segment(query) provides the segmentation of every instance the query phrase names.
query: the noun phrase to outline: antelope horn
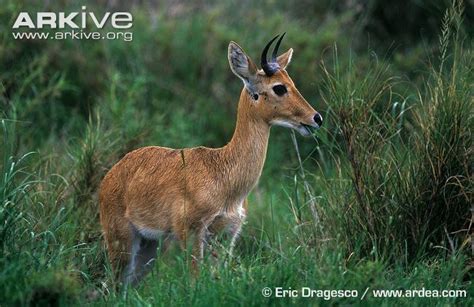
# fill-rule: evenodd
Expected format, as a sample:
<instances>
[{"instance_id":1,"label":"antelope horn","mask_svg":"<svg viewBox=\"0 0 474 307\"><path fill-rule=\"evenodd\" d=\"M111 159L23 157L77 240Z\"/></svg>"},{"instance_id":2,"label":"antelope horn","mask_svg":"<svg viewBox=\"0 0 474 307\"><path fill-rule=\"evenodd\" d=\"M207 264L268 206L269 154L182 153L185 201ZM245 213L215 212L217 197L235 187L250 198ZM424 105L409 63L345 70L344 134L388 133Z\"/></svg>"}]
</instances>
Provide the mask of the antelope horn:
<instances>
[{"instance_id":1,"label":"antelope horn","mask_svg":"<svg viewBox=\"0 0 474 307\"><path fill-rule=\"evenodd\" d=\"M272 75L280 68L278 64L275 60L276 59L274 55L275 53L275 48L272 54L272 58L270 62L267 61L267 55L269 47L273 44L272 43L281 35L277 35L266 45L262 52L261 59L261 66L267 76L271 76ZM279 41L280 42L281 41L281 37Z\"/></svg>"},{"instance_id":2,"label":"antelope horn","mask_svg":"<svg viewBox=\"0 0 474 307\"><path fill-rule=\"evenodd\" d=\"M285 31L280 37L276 44L272 54L272 58L271 61L276 63L277 55L280 44L282 40L286 33Z\"/></svg>"}]
</instances>

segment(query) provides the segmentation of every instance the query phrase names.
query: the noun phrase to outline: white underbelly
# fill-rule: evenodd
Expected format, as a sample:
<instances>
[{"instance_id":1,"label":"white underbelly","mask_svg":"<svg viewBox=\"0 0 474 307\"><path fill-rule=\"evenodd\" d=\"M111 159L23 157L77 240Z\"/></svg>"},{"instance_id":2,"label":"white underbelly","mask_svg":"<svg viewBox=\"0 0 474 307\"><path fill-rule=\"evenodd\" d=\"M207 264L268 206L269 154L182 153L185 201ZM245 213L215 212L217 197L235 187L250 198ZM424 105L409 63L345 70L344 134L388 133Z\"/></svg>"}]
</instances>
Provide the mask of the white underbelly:
<instances>
[{"instance_id":1,"label":"white underbelly","mask_svg":"<svg viewBox=\"0 0 474 307\"><path fill-rule=\"evenodd\" d=\"M146 239L151 240L158 240L163 237L163 235L167 232L157 229L147 228L141 227L143 228L136 228L139 234Z\"/></svg>"}]
</instances>

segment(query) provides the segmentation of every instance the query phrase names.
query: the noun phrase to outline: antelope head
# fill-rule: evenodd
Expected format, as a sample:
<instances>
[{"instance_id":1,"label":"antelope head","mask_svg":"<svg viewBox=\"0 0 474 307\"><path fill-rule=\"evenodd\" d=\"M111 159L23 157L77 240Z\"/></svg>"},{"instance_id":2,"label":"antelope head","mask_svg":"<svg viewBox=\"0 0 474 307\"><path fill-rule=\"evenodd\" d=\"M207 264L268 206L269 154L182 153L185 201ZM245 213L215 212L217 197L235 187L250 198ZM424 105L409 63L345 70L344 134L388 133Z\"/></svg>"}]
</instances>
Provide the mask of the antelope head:
<instances>
[{"instance_id":1,"label":"antelope head","mask_svg":"<svg viewBox=\"0 0 474 307\"><path fill-rule=\"evenodd\" d=\"M229 45L228 52L228 57L231 69L244 83L245 88L251 97L254 115L263 120L269 125L277 125L294 129L304 136L311 135L311 128L319 128L322 124L322 117L305 99L296 88L294 83L288 74L286 68L291 60L293 52L292 48L277 57L280 44L285 34L274 37L263 49L261 57L261 69L258 69L252 60L243 50L238 44L232 41ZM268 59L267 53L272 44L278 38L279 38L273 50L270 61Z\"/></svg>"}]
</instances>

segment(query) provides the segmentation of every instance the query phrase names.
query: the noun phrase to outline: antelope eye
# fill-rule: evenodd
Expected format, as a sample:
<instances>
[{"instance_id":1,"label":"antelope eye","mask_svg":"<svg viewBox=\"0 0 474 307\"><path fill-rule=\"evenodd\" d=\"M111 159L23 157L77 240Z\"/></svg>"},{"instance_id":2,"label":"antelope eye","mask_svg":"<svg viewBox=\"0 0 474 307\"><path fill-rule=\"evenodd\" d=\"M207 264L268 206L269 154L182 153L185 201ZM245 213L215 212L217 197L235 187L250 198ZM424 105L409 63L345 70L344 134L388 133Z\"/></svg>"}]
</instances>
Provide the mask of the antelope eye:
<instances>
[{"instance_id":1,"label":"antelope eye","mask_svg":"<svg viewBox=\"0 0 474 307\"><path fill-rule=\"evenodd\" d=\"M279 96L283 96L286 92L287 94L287 90L285 86L283 85L276 85L274 86L273 87L273 91Z\"/></svg>"}]
</instances>

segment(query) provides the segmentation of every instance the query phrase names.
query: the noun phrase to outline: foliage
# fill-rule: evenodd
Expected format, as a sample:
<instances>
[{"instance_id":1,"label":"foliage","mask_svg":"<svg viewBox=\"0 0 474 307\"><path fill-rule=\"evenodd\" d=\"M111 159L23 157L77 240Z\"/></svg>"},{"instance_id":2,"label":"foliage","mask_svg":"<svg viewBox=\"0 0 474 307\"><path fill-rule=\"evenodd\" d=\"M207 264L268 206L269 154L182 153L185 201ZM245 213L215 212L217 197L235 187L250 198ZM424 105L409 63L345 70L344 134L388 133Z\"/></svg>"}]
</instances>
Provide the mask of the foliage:
<instances>
[{"instance_id":1,"label":"foliage","mask_svg":"<svg viewBox=\"0 0 474 307\"><path fill-rule=\"evenodd\" d=\"M117 1L111 9L132 11L134 18L134 41L13 41L10 30L0 31L0 101L2 122L0 180L0 305L62 305L66 304L157 305L265 305L308 304L308 298L265 298L260 294L263 287L330 289L391 289L467 289L469 298L405 298L395 301L402 305L452 304L473 305L471 234L472 230L473 100L472 38L467 35L472 15L460 0L437 8L444 18L416 23L427 11L409 10L415 2L433 11L431 2L405 1L409 32L401 33L397 24L388 31L379 25L394 18L381 1L367 1L367 10L359 8L365 1L324 1L288 5L289 1L188 3L176 1L143 3ZM287 31L284 46L296 49L289 71L304 96L324 115L324 128L304 140L281 128L273 128L264 175L250 198L249 218L233 259L205 260L200 277L191 277L184 256L177 247L157 262L155 270L139 288L123 292L114 288L98 222L97 189L103 175L119 159L133 148L153 144L172 147L223 146L231 137L241 83L229 71L226 55L228 41L237 40L254 59L258 59L260 49L273 34ZM74 1L27 3L7 0L0 8L0 26L10 25L19 10L78 10ZM315 301L310 304L359 304L360 299L341 298ZM370 295L365 299L372 305L391 305L395 299L377 299ZM418 29L422 26L429 30L421 43ZM99 12L105 8L89 2L88 7ZM391 49L388 38L404 44ZM375 35L368 44L367 33Z\"/></svg>"}]
</instances>

